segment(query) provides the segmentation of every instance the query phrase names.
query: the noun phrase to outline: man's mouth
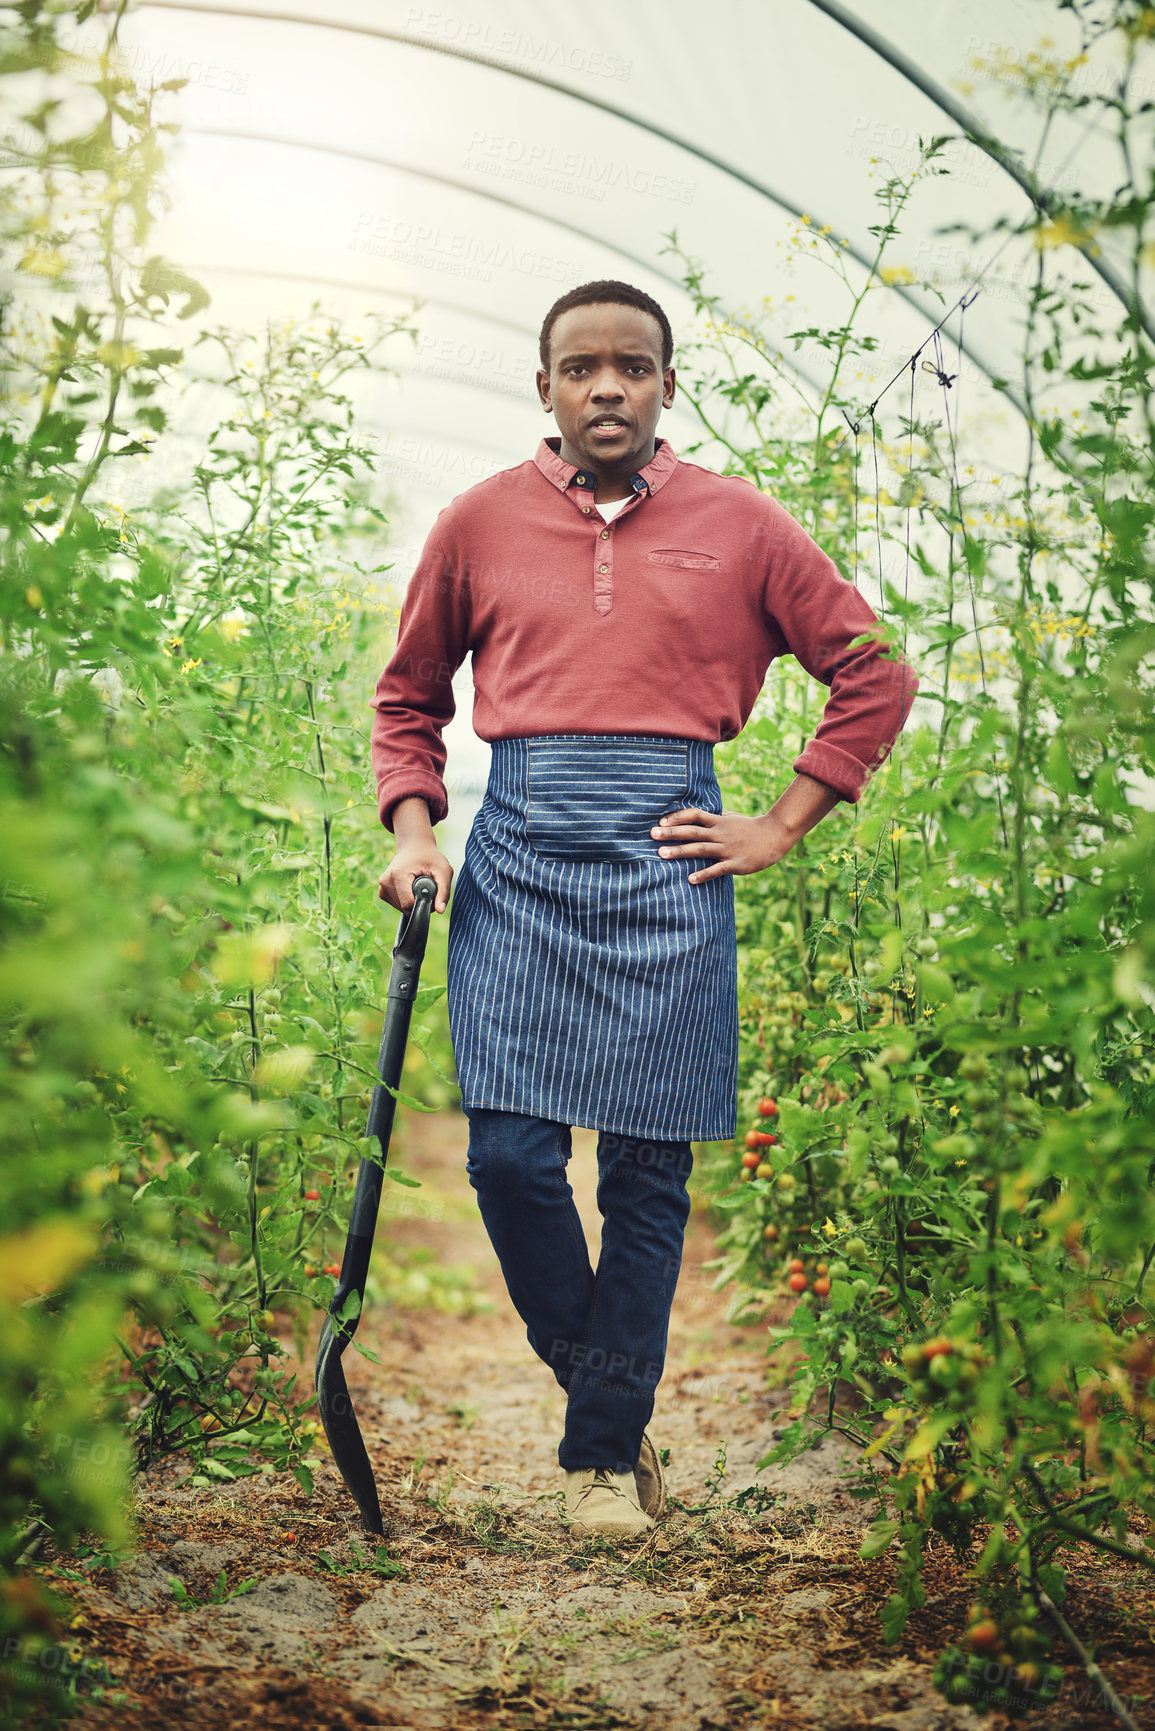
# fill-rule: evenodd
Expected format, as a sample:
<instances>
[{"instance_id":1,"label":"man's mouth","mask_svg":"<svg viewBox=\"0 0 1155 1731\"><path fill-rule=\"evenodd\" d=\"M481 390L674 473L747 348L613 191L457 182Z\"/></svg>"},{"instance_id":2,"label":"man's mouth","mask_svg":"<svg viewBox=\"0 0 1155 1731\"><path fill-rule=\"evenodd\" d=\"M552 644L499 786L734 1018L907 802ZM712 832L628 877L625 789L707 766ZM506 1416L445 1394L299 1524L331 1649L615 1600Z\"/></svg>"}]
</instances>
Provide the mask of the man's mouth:
<instances>
[{"instance_id":1,"label":"man's mouth","mask_svg":"<svg viewBox=\"0 0 1155 1731\"><path fill-rule=\"evenodd\" d=\"M589 424L589 432L599 439L610 439L627 429L627 423L618 417L610 416L602 416Z\"/></svg>"}]
</instances>

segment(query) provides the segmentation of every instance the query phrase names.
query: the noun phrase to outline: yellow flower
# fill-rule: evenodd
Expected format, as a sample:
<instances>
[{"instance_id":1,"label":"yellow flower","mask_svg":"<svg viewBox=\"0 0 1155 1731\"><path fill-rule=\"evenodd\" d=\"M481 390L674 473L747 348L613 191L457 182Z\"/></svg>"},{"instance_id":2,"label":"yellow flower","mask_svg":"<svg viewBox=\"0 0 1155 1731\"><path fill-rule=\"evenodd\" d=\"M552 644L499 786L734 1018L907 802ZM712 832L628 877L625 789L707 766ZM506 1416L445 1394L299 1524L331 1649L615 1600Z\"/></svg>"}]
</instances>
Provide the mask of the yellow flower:
<instances>
[{"instance_id":1,"label":"yellow flower","mask_svg":"<svg viewBox=\"0 0 1155 1731\"><path fill-rule=\"evenodd\" d=\"M917 280L913 272L907 266L892 266L880 269L879 276L882 281L889 286L902 286L912 284Z\"/></svg>"},{"instance_id":2,"label":"yellow flower","mask_svg":"<svg viewBox=\"0 0 1155 1731\"><path fill-rule=\"evenodd\" d=\"M960 1112L960 1107L956 1104L952 1104L949 1108L948 1115L953 1118L958 1116Z\"/></svg>"},{"instance_id":3,"label":"yellow flower","mask_svg":"<svg viewBox=\"0 0 1155 1731\"><path fill-rule=\"evenodd\" d=\"M141 352L131 343L123 342L107 342L98 349L96 358L106 365L118 370L125 370L139 361Z\"/></svg>"},{"instance_id":4,"label":"yellow flower","mask_svg":"<svg viewBox=\"0 0 1155 1731\"><path fill-rule=\"evenodd\" d=\"M1092 239L1092 230L1080 229L1068 213L1060 213L1054 221L1042 224L1035 232L1035 245L1037 250L1046 250L1069 244L1081 248L1088 247Z\"/></svg>"},{"instance_id":5,"label":"yellow flower","mask_svg":"<svg viewBox=\"0 0 1155 1731\"><path fill-rule=\"evenodd\" d=\"M202 664L202 658L187 659L182 665L181 670L182 675L187 675L194 669Z\"/></svg>"},{"instance_id":6,"label":"yellow flower","mask_svg":"<svg viewBox=\"0 0 1155 1731\"><path fill-rule=\"evenodd\" d=\"M21 258L18 268L28 274L53 279L60 277L67 268L67 261L59 249L29 247Z\"/></svg>"}]
</instances>

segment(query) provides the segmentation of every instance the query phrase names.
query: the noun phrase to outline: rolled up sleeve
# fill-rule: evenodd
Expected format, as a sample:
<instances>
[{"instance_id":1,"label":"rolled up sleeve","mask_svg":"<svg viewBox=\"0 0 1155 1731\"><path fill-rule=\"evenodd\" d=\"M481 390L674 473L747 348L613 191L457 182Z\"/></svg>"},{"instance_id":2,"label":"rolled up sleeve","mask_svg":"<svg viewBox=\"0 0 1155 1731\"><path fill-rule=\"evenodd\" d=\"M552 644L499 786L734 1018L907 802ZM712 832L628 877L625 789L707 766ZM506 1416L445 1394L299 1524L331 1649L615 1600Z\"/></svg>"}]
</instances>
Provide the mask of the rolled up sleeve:
<instances>
[{"instance_id":1,"label":"rolled up sleeve","mask_svg":"<svg viewBox=\"0 0 1155 1731\"><path fill-rule=\"evenodd\" d=\"M908 717L919 684L914 668L898 650L888 649L879 619L854 585L843 578L833 562L784 508L776 506L765 599L766 610L781 636L784 646L811 675L830 689L820 724L792 767L828 786L847 802L857 803L874 772L885 762Z\"/></svg>"},{"instance_id":2,"label":"rolled up sleeve","mask_svg":"<svg viewBox=\"0 0 1155 1731\"><path fill-rule=\"evenodd\" d=\"M468 584L461 579L455 558L433 531L409 582L401 610L395 650L378 680L372 701L371 756L382 825L392 831L393 808L404 798L416 796L427 800L432 824L442 821L449 811L444 776L446 752L442 731L456 712L452 681L469 648Z\"/></svg>"}]
</instances>

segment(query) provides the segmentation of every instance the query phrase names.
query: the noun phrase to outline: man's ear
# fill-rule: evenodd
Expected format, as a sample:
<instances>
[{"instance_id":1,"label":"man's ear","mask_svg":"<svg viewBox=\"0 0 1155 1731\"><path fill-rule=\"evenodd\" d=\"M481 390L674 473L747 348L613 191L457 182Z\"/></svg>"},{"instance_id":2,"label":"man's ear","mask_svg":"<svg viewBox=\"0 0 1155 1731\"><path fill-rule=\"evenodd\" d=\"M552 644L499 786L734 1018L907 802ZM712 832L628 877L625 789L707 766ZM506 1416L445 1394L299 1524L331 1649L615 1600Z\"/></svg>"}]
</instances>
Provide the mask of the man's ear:
<instances>
[{"instance_id":1,"label":"man's ear","mask_svg":"<svg viewBox=\"0 0 1155 1731\"><path fill-rule=\"evenodd\" d=\"M663 406L667 409L671 408L674 402L676 389L676 372L674 367L666 368L663 375Z\"/></svg>"},{"instance_id":2,"label":"man's ear","mask_svg":"<svg viewBox=\"0 0 1155 1731\"><path fill-rule=\"evenodd\" d=\"M552 406L550 395L549 374L540 368L536 374L536 382L539 398L546 412L552 412Z\"/></svg>"}]
</instances>

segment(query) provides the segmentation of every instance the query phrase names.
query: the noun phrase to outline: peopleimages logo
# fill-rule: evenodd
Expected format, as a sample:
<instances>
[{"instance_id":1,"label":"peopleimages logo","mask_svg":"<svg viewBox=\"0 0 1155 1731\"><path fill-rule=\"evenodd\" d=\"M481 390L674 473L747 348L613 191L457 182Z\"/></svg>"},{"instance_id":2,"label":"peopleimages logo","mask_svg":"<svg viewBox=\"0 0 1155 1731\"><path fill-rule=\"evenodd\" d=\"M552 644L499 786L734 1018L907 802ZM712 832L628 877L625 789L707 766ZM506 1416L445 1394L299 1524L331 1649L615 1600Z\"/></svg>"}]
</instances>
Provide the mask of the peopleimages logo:
<instances>
[{"instance_id":1,"label":"peopleimages logo","mask_svg":"<svg viewBox=\"0 0 1155 1731\"><path fill-rule=\"evenodd\" d=\"M542 69L564 70L624 81L631 76L632 61L600 50L569 44L547 37L539 37L515 28L495 29L489 20L463 19L450 13L412 6L406 18L406 27L449 43L466 52L491 54L522 61Z\"/></svg>"},{"instance_id":2,"label":"peopleimages logo","mask_svg":"<svg viewBox=\"0 0 1155 1731\"><path fill-rule=\"evenodd\" d=\"M525 140L513 136L478 129L470 135L464 166L526 184L535 184L595 200L603 200L608 189L628 190L640 195L689 204L694 201L697 184L632 163L601 157L580 149L563 150L541 140Z\"/></svg>"},{"instance_id":3,"label":"peopleimages logo","mask_svg":"<svg viewBox=\"0 0 1155 1731\"><path fill-rule=\"evenodd\" d=\"M494 271L508 271L560 284L573 284L581 279L577 263L463 231L455 231L430 223L416 223L383 215L361 212L356 221L348 249L372 256L387 257L483 282L491 281Z\"/></svg>"}]
</instances>

